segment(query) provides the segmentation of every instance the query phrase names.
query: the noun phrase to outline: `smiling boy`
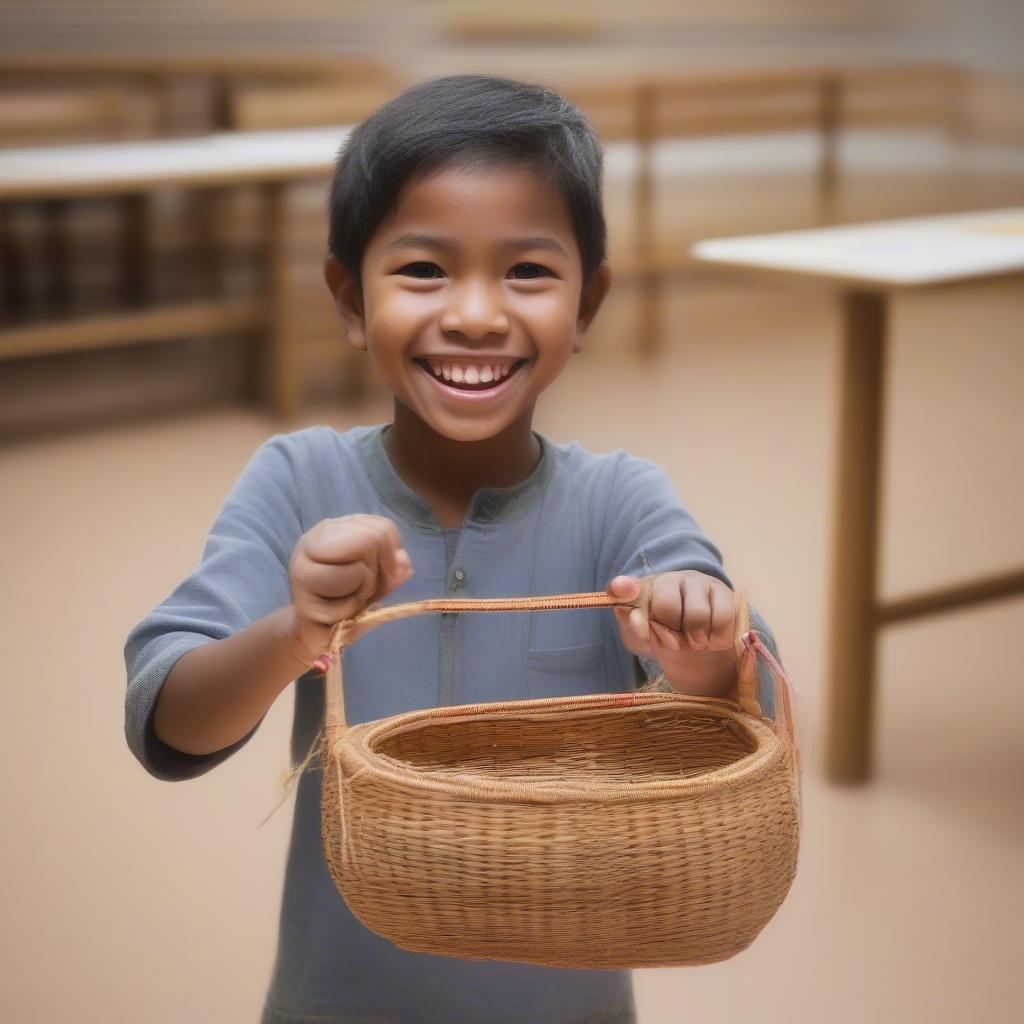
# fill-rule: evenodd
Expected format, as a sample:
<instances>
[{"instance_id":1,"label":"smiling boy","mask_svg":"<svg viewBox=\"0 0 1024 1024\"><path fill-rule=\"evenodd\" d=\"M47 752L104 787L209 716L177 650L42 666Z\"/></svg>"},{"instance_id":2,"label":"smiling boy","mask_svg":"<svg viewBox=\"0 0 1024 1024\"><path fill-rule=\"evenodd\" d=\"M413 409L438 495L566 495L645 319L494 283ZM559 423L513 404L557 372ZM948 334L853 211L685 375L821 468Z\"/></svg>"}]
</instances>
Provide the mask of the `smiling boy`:
<instances>
[{"instance_id":1,"label":"smiling boy","mask_svg":"<svg viewBox=\"0 0 1024 1024\"><path fill-rule=\"evenodd\" d=\"M224 503L196 571L138 625L127 640L126 735L136 757L158 779L187 779L207 772L247 743L276 697L294 681L293 759L300 760L323 715L321 676L311 670L336 623L374 602L445 596L502 597L605 589L628 601L640 593L638 578L657 575L649 609L577 609L552 614L418 617L367 634L345 652L346 717L352 724L437 705L630 689L656 676L682 692L724 695L735 681L734 600L719 550L703 534L659 466L619 449L608 455L588 453L577 443L557 444L531 428L537 399L584 347L585 334L610 287L601 199L602 151L580 111L550 89L483 75L430 79L406 91L355 128L342 150L331 189L329 250L324 274L350 345L365 354L394 395L393 422L338 432L324 426L275 436L258 450ZM401 951L357 922L333 887L319 847L319 781L310 773L300 779L285 879L277 957L264 1010L263 1024L318 1022L497 1024L626 1024L635 1020L630 972L566 970L492 961L467 961ZM774 650L770 632L752 608L752 622Z\"/></svg>"}]
</instances>

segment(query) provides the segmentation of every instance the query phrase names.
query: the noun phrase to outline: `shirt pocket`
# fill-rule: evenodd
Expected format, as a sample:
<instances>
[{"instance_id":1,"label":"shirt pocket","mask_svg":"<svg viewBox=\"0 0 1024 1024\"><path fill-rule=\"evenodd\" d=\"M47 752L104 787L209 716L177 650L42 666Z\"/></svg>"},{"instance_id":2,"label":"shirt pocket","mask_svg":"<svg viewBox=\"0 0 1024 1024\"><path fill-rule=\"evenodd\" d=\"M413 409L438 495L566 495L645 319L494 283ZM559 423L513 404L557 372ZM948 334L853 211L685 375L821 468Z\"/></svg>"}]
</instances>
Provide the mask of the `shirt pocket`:
<instances>
[{"instance_id":1,"label":"shirt pocket","mask_svg":"<svg viewBox=\"0 0 1024 1024\"><path fill-rule=\"evenodd\" d=\"M567 647L547 649L531 649L528 653L528 698L540 698L607 692L607 674L604 663L604 645L602 640L590 643Z\"/></svg>"}]
</instances>

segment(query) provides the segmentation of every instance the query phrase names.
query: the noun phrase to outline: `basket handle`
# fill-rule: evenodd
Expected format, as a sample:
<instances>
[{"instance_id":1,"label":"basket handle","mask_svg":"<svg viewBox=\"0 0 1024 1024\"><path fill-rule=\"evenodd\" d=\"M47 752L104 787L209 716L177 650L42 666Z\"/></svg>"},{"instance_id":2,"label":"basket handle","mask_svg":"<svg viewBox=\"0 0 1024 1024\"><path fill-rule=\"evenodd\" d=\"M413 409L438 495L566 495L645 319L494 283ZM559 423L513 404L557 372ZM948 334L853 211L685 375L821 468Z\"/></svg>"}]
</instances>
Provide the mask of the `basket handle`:
<instances>
[{"instance_id":1,"label":"basket handle","mask_svg":"<svg viewBox=\"0 0 1024 1024\"><path fill-rule=\"evenodd\" d=\"M574 593L520 598L462 599L428 599L380 607L373 606L348 619L340 621L333 630L329 644L330 658L325 678L325 725L345 726L342 668L342 651L370 629L388 622L424 614L462 612L542 611L590 607L645 607L649 618L654 583L660 574L638 578L640 593L632 600L617 598L605 592ZM758 699L758 677L755 645L748 640L748 635L757 638L751 630L748 602L744 591L735 591L735 641L744 647L738 661L735 700L742 710L764 718ZM784 702L777 700L777 721Z\"/></svg>"},{"instance_id":2,"label":"basket handle","mask_svg":"<svg viewBox=\"0 0 1024 1024\"><path fill-rule=\"evenodd\" d=\"M315 737L303 762L291 768L282 779L282 797L275 811L282 805L291 786L318 753L323 755L331 736L345 730L342 666L343 648L352 644L362 632L388 621L434 612L487 611L526 611L589 607L645 607L649 618L653 585L659 574L638 578L640 593L632 601L615 598L605 592L577 593L526 598L494 599L431 599L389 606L368 608L352 618L339 622L332 632L329 650L331 654L324 681L325 704L323 724ZM758 654L764 659L774 684L775 710L773 726L777 735L792 749L797 770L797 807L800 803L800 758L794 730L793 697L790 684L783 669L760 640L757 631L750 627L749 607L745 592L737 590L735 596L735 643L744 647L738 658L736 686L730 701L749 713L766 719L759 702ZM658 699L658 695L643 693L625 693L609 696L617 704L649 702ZM274 815L272 810L261 825Z\"/></svg>"}]
</instances>

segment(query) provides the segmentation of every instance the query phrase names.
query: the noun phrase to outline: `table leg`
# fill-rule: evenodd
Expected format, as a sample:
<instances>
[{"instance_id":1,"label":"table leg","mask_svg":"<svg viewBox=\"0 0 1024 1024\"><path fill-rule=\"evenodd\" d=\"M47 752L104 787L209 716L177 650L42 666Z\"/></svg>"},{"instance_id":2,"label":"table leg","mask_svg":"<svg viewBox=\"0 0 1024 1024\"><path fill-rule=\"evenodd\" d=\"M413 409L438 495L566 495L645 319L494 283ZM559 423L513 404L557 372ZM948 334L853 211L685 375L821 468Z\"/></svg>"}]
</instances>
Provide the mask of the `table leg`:
<instances>
[{"instance_id":1,"label":"table leg","mask_svg":"<svg viewBox=\"0 0 1024 1024\"><path fill-rule=\"evenodd\" d=\"M886 294L853 292L842 297L843 330L840 375L838 449L834 493L835 521L832 568L828 727L825 770L831 780L847 782L866 781L870 775L877 647L876 609L885 351L887 323L887 298Z\"/></svg>"},{"instance_id":2,"label":"table leg","mask_svg":"<svg viewBox=\"0 0 1024 1024\"><path fill-rule=\"evenodd\" d=\"M262 399L276 416L285 419L295 416L301 405L301 390L294 357L289 343L287 241L287 182L269 182L263 189L266 207L265 261L268 305L266 331L259 369L259 387Z\"/></svg>"},{"instance_id":3,"label":"table leg","mask_svg":"<svg viewBox=\"0 0 1024 1024\"><path fill-rule=\"evenodd\" d=\"M226 267L220 235L220 217L229 190L222 188L194 189L186 194L186 201L189 205L189 214L193 279L193 292L198 298L221 297L226 293Z\"/></svg>"},{"instance_id":4,"label":"table leg","mask_svg":"<svg viewBox=\"0 0 1024 1024\"><path fill-rule=\"evenodd\" d=\"M127 194L116 198L119 220L119 289L122 302L126 308L137 308L143 306L149 298L150 273L148 264L149 254L147 217L148 197L144 194Z\"/></svg>"},{"instance_id":5,"label":"table leg","mask_svg":"<svg viewBox=\"0 0 1024 1024\"><path fill-rule=\"evenodd\" d=\"M67 199L53 198L42 201L41 208L43 223L43 251L47 274L45 298L46 304L50 310L60 316L68 315L71 307L71 272L72 258L70 250L69 225L68 221L69 203Z\"/></svg>"},{"instance_id":6,"label":"table leg","mask_svg":"<svg viewBox=\"0 0 1024 1024\"><path fill-rule=\"evenodd\" d=\"M25 314L30 305L30 300L24 255L24 248L20 243L16 229L15 205L10 202L0 202L0 321L17 320Z\"/></svg>"}]
</instances>

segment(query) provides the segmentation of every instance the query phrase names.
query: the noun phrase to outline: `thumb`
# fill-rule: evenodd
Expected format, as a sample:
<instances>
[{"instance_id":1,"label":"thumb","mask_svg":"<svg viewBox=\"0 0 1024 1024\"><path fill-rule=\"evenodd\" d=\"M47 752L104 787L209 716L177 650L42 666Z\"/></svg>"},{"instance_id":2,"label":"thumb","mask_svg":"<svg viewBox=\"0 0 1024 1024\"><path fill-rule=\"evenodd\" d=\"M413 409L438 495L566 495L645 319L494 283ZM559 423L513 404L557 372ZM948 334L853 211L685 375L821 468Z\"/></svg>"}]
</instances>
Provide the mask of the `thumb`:
<instances>
[{"instance_id":1,"label":"thumb","mask_svg":"<svg viewBox=\"0 0 1024 1024\"><path fill-rule=\"evenodd\" d=\"M607 592L610 596L626 600L631 600L636 598L640 592L640 584L635 578L625 575L621 575L612 579L608 585Z\"/></svg>"}]
</instances>

